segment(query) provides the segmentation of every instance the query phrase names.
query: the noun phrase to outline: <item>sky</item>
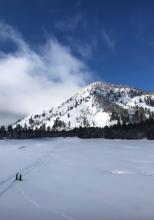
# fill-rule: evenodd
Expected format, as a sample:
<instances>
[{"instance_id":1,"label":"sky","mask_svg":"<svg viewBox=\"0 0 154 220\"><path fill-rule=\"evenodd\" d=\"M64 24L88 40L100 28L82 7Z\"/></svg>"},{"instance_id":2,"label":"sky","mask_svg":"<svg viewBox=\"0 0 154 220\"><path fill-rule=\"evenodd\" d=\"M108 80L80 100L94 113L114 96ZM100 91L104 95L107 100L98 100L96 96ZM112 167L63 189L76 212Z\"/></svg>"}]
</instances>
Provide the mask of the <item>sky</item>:
<instances>
[{"instance_id":1,"label":"sky","mask_svg":"<svg viewBox=\"0 0 154 220\"><path fill-rule=\"evenodd\" d=\"M11 123L29 113L43 110L52 106L57 106L89 83L95 81L104 81L117 84L127 84L131 86L148 90L154 90L154 1L150 0L99 0L13 0L0 0L0 124L4 124Z\"/></svg>"}]
</instances>

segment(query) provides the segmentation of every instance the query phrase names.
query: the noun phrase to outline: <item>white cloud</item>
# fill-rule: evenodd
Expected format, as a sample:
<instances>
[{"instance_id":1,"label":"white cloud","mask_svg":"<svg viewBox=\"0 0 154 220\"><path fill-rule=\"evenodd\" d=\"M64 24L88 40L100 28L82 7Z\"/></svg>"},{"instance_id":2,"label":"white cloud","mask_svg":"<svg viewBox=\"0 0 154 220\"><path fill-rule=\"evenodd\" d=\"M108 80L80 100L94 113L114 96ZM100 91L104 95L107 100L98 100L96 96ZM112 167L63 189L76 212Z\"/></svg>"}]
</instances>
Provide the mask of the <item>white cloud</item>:
<instances>
[{"instance_id":1,"label":"white cloud","mask_svg":"<svg viewBox=\"0 0 154 220\"><path fill-rule=\"evenodd\" d=\"M115 49L115 42L113 38L111 36L104 27L102 31L103 38L106 44L111 51L114 51Z\"/></svg>"},{"instance_id":2,"label":"white cloud","mask_svg":"<svg viewBox=\"0 0 154 220\"><path fill-rule=\"evenodd\" d=\"M14 43L18 48L16 52L12 53L5 53L0 50L0 112L10 112L11 115L18 113L20 115L42 110L59 104L63 101L71 96L87 83L90 77L90 73L87 67L83 62L72 55L70 48L60 44L56 39L51 38L41 48L40 52L33 51L28 44L24 40L20 33L11 26L1 21L0 26L0 40L8 40Z\"/></svg>"}]
</instances>

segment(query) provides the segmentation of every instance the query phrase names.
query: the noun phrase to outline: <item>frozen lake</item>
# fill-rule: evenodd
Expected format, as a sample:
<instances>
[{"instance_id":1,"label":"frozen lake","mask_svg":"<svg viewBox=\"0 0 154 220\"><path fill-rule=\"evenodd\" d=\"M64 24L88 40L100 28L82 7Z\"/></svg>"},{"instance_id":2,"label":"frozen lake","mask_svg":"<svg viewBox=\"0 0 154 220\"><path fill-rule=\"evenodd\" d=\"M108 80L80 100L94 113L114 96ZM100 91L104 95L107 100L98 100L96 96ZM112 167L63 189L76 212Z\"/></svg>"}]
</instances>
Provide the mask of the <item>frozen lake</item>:
<instances>
[{"instance_id":1,"label":"frozen lake","mask_svg":"<svg viewBox=\"0 0 154 220\"><path fill-rule=\"evenodd\" d=\"M149 141L145 140L137 141L107 140L99 139L83 140L75 138L59 138L55 139L16 140L0 140L0 220L84 220L154 220L154 141ZM15 181L15 174L18 172L23 173L23 182Z\"/></svg>"}]
</instances>

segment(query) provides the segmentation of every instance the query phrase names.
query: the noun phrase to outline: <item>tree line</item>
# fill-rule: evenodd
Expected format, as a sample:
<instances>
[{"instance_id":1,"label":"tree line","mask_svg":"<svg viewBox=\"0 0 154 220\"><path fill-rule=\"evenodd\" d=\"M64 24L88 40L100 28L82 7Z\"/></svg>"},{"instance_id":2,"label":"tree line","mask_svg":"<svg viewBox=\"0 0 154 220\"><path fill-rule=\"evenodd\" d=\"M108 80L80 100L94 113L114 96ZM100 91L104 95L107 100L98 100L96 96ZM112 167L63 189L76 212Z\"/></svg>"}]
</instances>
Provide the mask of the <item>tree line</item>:
<instances>
[{"instance_id":1,"label":"tree line","mask_svg":"<svg viewBox=\"0 0 154 220\"><path fill-rule=\"evenodd\" d=\"M44 127L46 126L44 125L35 129L27 128L27 126L22 127L18 124L14 129L10 124L7 128L5 126L1 126L0 129L0 138L21 139L31 138L52 137L69 137L90 138L97 138L118 139L141 139L146 138L152 140L154 140L154 119L151 118L144 121L137 123L128 123L130 124L122 123L124 124L119 123L115 125L108 127L107 126L103 128L95 127L81 127L66 131L67 130L63 130L59 131Z\"/></svg>"}]
</instances>

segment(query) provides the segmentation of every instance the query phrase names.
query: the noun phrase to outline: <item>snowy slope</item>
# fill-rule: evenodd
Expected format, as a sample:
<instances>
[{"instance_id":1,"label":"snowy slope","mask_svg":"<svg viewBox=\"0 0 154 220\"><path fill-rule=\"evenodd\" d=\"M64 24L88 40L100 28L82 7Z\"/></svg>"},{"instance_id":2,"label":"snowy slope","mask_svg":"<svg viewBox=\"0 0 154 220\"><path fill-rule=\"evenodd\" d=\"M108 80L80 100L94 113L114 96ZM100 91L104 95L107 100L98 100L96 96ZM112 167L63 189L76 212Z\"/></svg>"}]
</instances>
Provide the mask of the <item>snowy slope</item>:
<instances>
[{"instance_id":1,"label":"snowy slope","mask_svg":"<svg viewBox=\"0 0 154 220\"><path fill-rule=\"evenodd\" d=\"M49 129L57 130L61 130L63 129L68 130L73 128L82 126L83 127L100 127L109 126L115 124L119 121L129 123L132 119L135 123L139 121L141 117L145 119L149 117L153 114L154 110L154 94L145 92L134 88L130 88L129 86L115 85L102 82L96 82L91 84L72 97L57 108L52 108L43 112L40 114L35 114L29 115L15 125L19 124L23 127L29 127L35 129L44 126ZM138 110L138 118L135 118L136 112Z\"/></svg>"},{"instance_id":2,"label":"snowy slope","mask_svg":"<svg viewBox=\"0 0 154 220\"><path fill-rule=\"evenodd\" d=\"M93 220L111 220L115 219L122 220L150 220L154 219L154 189L153 185L154 179L154 142L145 140L139 141L133 141L107 140L99 139L83 140L75 138L55 138L51 139L21 140L0 140L0 219L3 220ZM23 175L23 182L14 181L16 172L21 172Z\"/></svg>"}]
</instances>

